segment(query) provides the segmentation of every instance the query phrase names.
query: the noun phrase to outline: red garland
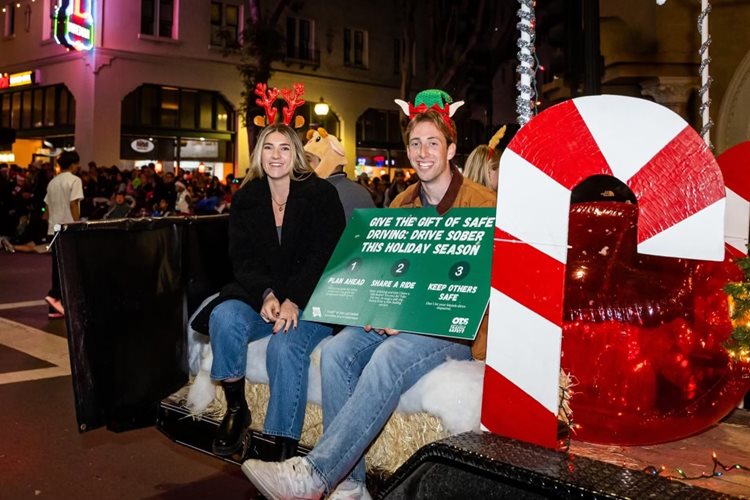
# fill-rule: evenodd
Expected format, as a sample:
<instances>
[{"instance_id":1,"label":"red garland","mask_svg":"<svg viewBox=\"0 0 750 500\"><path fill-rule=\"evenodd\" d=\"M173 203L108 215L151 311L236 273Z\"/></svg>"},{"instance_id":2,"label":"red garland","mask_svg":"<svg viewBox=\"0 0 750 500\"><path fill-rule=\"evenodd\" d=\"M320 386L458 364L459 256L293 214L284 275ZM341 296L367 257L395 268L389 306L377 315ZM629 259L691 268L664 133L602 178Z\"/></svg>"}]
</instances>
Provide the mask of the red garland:
<instances>
[{"instance_id":1,"label":"red garland","mask_svg":"<svg viewBox=\"0 0 750 500\"><path fill-rule=\"evenodd\" d=\"M409 120L413 119L417 114L423 113L431 109L436 111L442 116L443 120L451 131L454 132L453 126L450 115L450 105L445 103L444 107L441 107L437 104L433 104L429 109L425 103L421 103L420 105L415 107L412 103L409 103Z\"/></svg>"}]
</instances>

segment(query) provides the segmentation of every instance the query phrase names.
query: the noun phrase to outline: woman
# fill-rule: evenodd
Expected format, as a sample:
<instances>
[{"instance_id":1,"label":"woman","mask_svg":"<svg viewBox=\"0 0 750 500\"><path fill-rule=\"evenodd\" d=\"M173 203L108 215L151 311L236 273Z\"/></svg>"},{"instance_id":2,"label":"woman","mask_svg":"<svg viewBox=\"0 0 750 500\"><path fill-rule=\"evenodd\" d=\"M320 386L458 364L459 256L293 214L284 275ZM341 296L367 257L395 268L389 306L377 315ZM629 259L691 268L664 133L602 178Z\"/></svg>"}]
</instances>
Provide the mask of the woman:
<instances>
[{"instance_id":1,"label":"woman","mask_svg":"<svg viewBox=\"0 0 750 500\"><path fill-rule=\"evenodd\" d=\"M498 183L499 154L492 148L485 144L476 147L472 152L468 158L464 170L464 176L497 192Z\"/></svg>"},{"instance_id":2,"label":"woman","mask_svg":"<svg viewBox=\"0 0 750 500\"><path fill-rule=\"evenodd\" d=\"M213 443L213 452L224 457L241 449L243 435L252 418L245 402L244 387L248 342L272 335L268 345L266 362L269 376L270 396L263 432L275 437L280 460L294 455L301 432L306 402L309 356L314 347L332 331L328 326L299 320L301 311L306 305L345 225L344 213L336 190L331 184L317 177L306 161L302 144L294 130L285 125L270 125L261 132L251 159L250 172L233 198L229 224L229 255L233 266L234 281L223 288L219 296L197 316L192 326L198 331L204 331L207 323L214 358L211 373L212 379L221 381L227 400L227 410Z\"/></svg>"}]
</instances>

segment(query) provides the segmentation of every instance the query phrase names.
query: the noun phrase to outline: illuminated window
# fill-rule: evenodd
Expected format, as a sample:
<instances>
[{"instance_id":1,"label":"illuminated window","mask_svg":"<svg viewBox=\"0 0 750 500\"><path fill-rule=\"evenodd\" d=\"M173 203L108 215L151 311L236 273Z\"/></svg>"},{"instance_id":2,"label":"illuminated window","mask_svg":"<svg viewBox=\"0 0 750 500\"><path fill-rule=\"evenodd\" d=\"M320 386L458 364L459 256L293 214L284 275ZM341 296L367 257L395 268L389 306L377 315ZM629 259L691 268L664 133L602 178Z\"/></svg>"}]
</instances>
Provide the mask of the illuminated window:
<instances>
[{"instance_id":1,"label":"illuminated window","mask_svg":"<svg viewBox=\"0 0 750 500\"><path fill-rule=\"evenodd\" d=\"M218 92L145 84L126 96L122 103L122 124L128 127L154 127L164 129L201 130L234 132L235 112L231 106Z\"/></svg>"},{"instance_id":2,"label":"illuminated window","mask_svg":"<svg viewBox=\"0 0 750 500\"><path fill-rule=\"evenodd\" d=\"M301 61L319 61L319 51L315 50L315 30L314 21L290 16L287 20L286 38L287 42L287 49L286 54L288 59L293 59Z\"/></svg>"},{"instance_id":3,"label":"illuminated window","mask_svg":"<svg viewBox=\"0 0 750 500\"><path fill-rule=\"evenodd\" d=\"M6 93L6 94L0 96L0 127L4 127L9 128L11 124L10 122L11 114L11 95Z\"/></svg>"},{"instance_id":4,"label":"illuminated window","mask_svg":"<svg viewBox=\"0 0 750 500\"><path fill-rule=\"evenodd\" d=\"M368 64L367 58L368 52L368 32L364 30L344 28L344 65L361 68L366 68Z\"/></svg>"},{"instance_id":5,"label":"illuminated window","mask_svg":"<svg viewBox=\"0 0 750 500\"><path fill-rule=\"evenodd\" d=\"M176 0L141 0L141 34L169 38L177 38L177 23L175 22L176 4Z\"/></svg>"},{"instance_id":6,"label":"illuminated window","mask_svg":"<svg viewBox=\"0 0 750 500\"><path fill-rule=\"evenodd\" d=\"M57 4L58 0L45 0L44 5L43 30L42 32L44 40L54 39L55 24L54 21L55 11Z\"/></svg>"},{"instance_id":7,"label":"illuminated window","mask_svg":"<svg viewBox=\"0 0 750 500\"><path fill-rule=\"evenodd\" d=\"M406 55L406 48L403 39L398 38L394 39L393 56L393 74L400 74L402 70L401 66L402 62L402 56ZM416 45L412 43L411 48L411 74L416 76L416 53L415 49Z\"/></svg>"},{"instance_id":8,"label":"illuminated window","mask_svg":"<svg viewBox=\"0 0 750 500\"><path fill-rule=\"evenodd\" d=\"M15 33L15 28L16 8L14 3L11 3L4 6L5 13L4 18L4 29L3 34L5 38L10 38L14 37Z\"/></svg>"},{"instance_id":9,"label":"illuminated window","mask_svg":"<svg viewBox=\"0 0 750 500\"><path fill-rule=\"evenodd\" d=\"M211 24L210 43L213 46L228 47L235 47L239 45L240 39L242 12L241 5L236 4L224 1L211 1L210 20Z\"/></svg>"},{"instance_id":10,"label":"illuminated window","mask_svg":"<svg viewBox=\"0 0 750 500\"><path fill-rule=\"evenodd\" d=\"M75 99L68 89L62 84L32 89L13 91L6 91L0 94L0 127L11 127L21 132L41 127L50 128L54 127L59 129L73 126L75 122Z\"/></svg>"}]
</instances>

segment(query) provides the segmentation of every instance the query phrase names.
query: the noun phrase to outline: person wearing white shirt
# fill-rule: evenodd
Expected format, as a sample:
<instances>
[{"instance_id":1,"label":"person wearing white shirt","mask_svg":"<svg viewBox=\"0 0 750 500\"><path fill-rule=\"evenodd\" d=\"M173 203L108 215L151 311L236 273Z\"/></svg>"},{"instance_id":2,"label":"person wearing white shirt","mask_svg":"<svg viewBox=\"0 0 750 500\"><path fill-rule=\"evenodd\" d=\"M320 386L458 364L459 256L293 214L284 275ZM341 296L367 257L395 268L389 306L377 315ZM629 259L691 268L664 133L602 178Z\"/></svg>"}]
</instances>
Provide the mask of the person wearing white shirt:
<instances>
[{"instance_id":1,"label":"person wearing white shirt","mask_svg":"<svg viewBox=\"0 0 750 500\"><path fill-rule=\"evenodd\" d=\"M48 235L54 235L56 225L71 223L80 220L80 202L83 198L82 180L75 175L80 167L80 156L74 151L65 151L58 157L57 162L60 168L60 173L48 183L45 199L48 227ZM52 244L52 285L45 299L49 306L48 318L64 318L64 312L56 254L56 250Z\"/></svg>"}]
</instances>

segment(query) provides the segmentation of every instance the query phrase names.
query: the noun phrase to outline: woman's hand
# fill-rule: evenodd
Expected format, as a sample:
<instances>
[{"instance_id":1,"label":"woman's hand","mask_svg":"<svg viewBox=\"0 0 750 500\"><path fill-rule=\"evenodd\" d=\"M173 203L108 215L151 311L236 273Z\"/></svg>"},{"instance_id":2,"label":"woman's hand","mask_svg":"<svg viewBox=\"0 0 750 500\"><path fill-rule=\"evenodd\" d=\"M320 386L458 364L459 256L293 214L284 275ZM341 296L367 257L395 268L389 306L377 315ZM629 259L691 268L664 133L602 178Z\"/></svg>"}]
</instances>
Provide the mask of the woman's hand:
<instances>
[{"instance_id":1,"label":"woman's hand","mask_svg":"<svg viewBox=\"0 0 750 500\"><path fill-rule=\"evenodd\" d=\"M400 331L398 330L393 329L389 328L377 329L379 328L374 328L370 325L366 325L362 328L367 332L374 330L377 334L381 335L386 334L384 335L391 336L396 335L400 333Z\"/></svg>"},{"instance_id":2,"label":"woman's hand","mask_svg":"<svg viewBox=\"0 0 750 500\"><path fill-rule=\"evenodd\" d=\"M288 333L290 327L296 329L298 325L299 308L295 303L288 299L286 299L281 305L279 314L273 328L273 333L276 333L283 329L284 333Z\"/></svg>"},{"instance_id":3,"label":"woman's hand","mask_svg":"<svg viewBox=\"0 0 750 500\"><path fill-rule=\"evenodd\" d=\"M261 318L266 322L273 322L277 321L280 311L280 305L278 300L275 296L272 290L265 298L262 305L260 313Z\"/></svg>"}]
</instances>

